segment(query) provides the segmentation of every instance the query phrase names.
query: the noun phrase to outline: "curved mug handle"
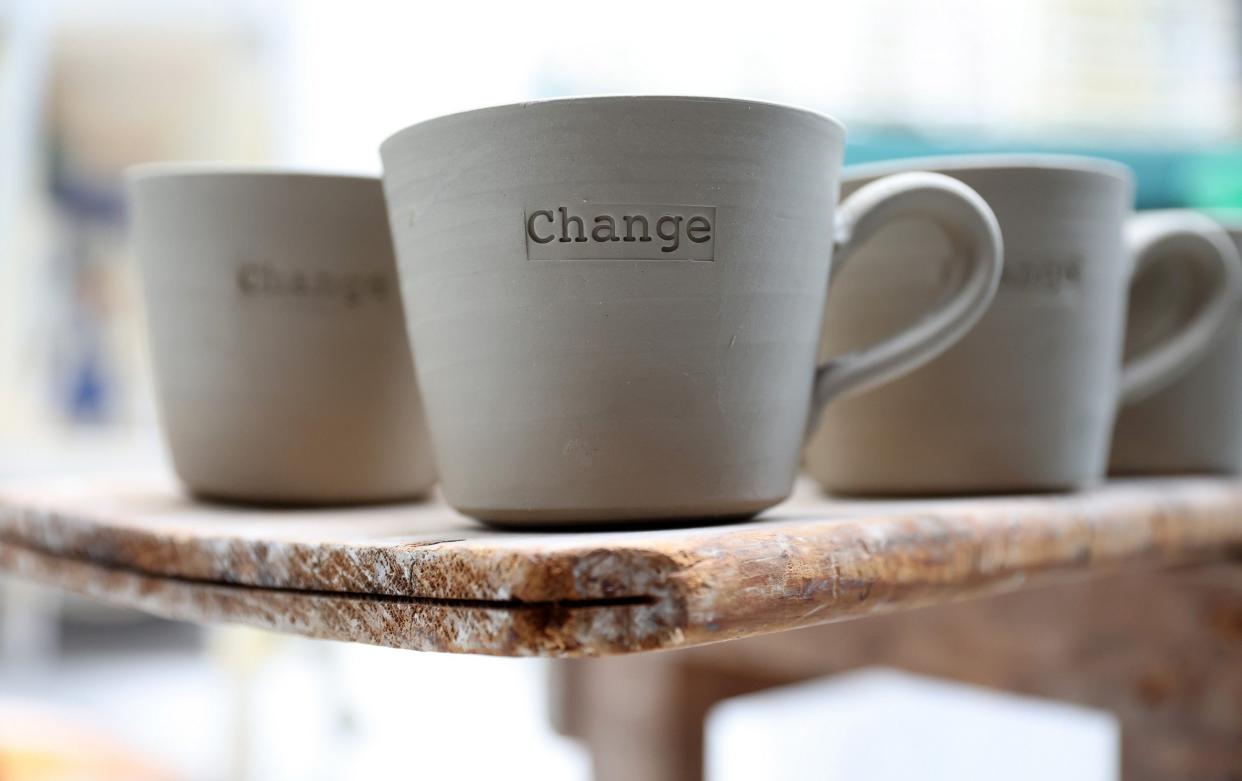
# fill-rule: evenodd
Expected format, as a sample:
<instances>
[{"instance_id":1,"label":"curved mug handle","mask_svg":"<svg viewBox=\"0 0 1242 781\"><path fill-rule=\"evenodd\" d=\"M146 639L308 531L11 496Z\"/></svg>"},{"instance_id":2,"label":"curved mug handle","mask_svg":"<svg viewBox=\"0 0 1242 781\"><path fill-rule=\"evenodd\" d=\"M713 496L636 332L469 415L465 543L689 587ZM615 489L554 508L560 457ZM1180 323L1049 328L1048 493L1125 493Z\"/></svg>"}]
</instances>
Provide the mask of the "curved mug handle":
<instances>
[{"instance_id":1,"label":"curved mug handle","mask_svg":"<svg viewBox=\"0 0 1242 781\"><path fill-rule=\"evenodd\" d=\"M1134 280L1142 270L1161 259L1184 265L1190 273L1200 277L1210 293L1199 305L1197 310L1181 327L1144 351L1128 359L1123 367L1120 388L1120 404L1127 405L1146 398L1167 386L1199 361L1236 320L1242 289L1242 263L1236 247L1224 229L1204 215L1188 210L1164 210L1137 214L1130 218L1125 227L1125 244L1131 260L1130 281Z\"/></svg>"},{"instance_id":2,"label":"curved mug handle","mask_svg":"<svg viewBox=\"0 0 1242 781\"><path fill-rule=\"evenodd\" d=\"M995 295L1003 265L1002 239L996 217L983 199L971 188L951 177L930 172L910 172L888 176L864 185L839 206L836 218L836 247L831 278L869 238L887 223L911 217L931 218L969 265L960 287L949 298L917 322L875 344L830 359L816 369L808 431L813 431L828 400L874 387L913 370L931 360L963 337L985 312Z\"/></svg>"}]
</instances>

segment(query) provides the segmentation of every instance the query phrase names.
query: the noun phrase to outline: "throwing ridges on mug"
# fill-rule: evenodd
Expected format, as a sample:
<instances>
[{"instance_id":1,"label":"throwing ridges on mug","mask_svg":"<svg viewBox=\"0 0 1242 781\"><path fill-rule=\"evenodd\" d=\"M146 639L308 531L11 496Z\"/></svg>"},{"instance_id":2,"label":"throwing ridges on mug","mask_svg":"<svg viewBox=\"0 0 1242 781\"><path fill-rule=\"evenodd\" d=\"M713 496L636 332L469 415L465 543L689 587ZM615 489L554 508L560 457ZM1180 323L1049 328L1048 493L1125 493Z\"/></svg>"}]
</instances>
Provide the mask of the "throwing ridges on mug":
<instances>
[{"instance_id":1,"label":"throwing ridges on mug","mask_svg":"<svg viewBox=\"0 0 1242 781\"><path fill-rule=\"evenodd\" d=\"M830 398L887 381L927 360L961 337L987 308L1002 268L999 232L991 210L967 187L943 175L909 174L879 181L836 205L845 131L840 124L819 114L772 104L712 98L617 97L557 100L497 107L437 118L399 132L382 145L384 174L408 323L446 499L461 512L502 524L642 522L660 519L749 516L786 498L792 487L808 422ZM883 225L913 214L931 219L969 259L951 292L920 321L895 327L858 351L816 368L816 351L831 261L844 261Z\"/></svg>"}]
</instances>

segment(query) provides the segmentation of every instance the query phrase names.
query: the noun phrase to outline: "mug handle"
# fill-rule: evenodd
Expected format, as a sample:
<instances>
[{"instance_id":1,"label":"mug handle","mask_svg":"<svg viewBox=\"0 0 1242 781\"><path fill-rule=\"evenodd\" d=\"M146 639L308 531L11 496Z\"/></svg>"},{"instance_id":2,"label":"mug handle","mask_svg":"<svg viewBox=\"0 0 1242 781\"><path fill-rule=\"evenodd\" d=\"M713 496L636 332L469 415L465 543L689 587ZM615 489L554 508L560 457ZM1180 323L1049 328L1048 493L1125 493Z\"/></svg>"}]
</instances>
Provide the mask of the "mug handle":
<instances>
[{"instance_id":1,"label":"mug handle","mask_svg":"<svg viewBox=\"0 0 1242 781\"><path fill-rule=\"evenodd\" d=\"M873 345L832 358L817 368L813 389L809 431L813 431L826 402L836 397L874 387L919 367L958 341L984 314L996 292L1003 265L1002 239L997 219L985 201L971 188L949 176L927 172L910 172L888 176L864 185L841 204L836 215L835 252L829 279L833 279L854 252L887 223L911 217L931 218L962 257L970 259L964 281L951 297L914 324Z\"/></svg>"},{"instance_id":2,"label":"mug handle","mask_svg":"<svg viewBox=\"0 0 1242 781\"><path fill-rule=\"evenodd\" d=\"M1239 300L1242 295L1242 261L1233 242L1220 226L1204 215L1189 210L1162 210L1132 216L1125 225L1125 245L1131 261L1130 280L1159 259L1175 260L1206 281L1211 293L1182 327L1142 353L1127 360L1122 370L1119 403L1126 405L1142 400L1167 386L1199 361L1237 317Z\"/></svg>"}]
</instances>

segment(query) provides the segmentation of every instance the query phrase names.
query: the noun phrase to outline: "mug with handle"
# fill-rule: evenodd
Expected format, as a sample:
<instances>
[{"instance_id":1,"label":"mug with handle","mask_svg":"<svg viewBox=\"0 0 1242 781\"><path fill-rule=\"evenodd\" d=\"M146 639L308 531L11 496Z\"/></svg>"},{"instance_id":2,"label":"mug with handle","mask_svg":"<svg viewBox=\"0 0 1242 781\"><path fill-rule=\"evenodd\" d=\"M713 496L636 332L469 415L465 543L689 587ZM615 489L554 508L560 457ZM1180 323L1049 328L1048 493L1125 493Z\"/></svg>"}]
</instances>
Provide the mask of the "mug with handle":
<instances>
[{"instance_id":1,"label":"mug with handle","mask_svg":"<svg viewBox=\"0 0 1242 781\"><path fill-rule=\"evenodd\" d=\"M1204 327L1186 351L1198 356L1186 370L1164 387L1143 388L1136 383L1127 404L1119 412L1113 434L1109 469L1112 474L1237 473L1242 471L1242 314L1236 306L1226 328L1220 334ZM1148 263L1136 272L1130 295L1126 337L1126 354L1142 353L1171 332L1181 329L1213 291L1228 287L1230 279L1212 275L1211 259L1218 255L1229 258L1234 277L1242 277L1242 222L1228 232L1207 216L1187 211L1141 212L1130 232L1132 242L1147 245ZM1187 232L1170 240L1160 240L1164 227L1183 226ZM1187 269L1187 260L1209 265L1205 273Z\"/></svg>"},{"instance_id":2,"label":"mug with handle","mask_svg":"<svg viewBox=\"0 0 1242 781\"><path fill-rule=\"evenodd\" d=\"M891 379L939 353L972 327L994 294L1002 263L998 227L983 199L949 177L914 172L874 183L837 208L844 127L824 115L774 104L729 99L649 96L562 99L495 107L433 119L400 131L383 143L384 178L409 328L445 496L462 513L496 524L536 525L746 517L783 500L791 490L808 421L829 399ZM967 260L951 294L873 345L816 369L815 354L834 245L838 263L851 257L883 224L913 214L931 219Z\"/></svg>"},{"instance_id":3,"label":"mug with handle","mask_svg":"<svg viewBox=\"0 0 1242 781\"><path fill-rule=\"evenodd\" d=\"M1093 158L1040 155L966 155L948 158L907 160L847 168L844 191L861 190L878 178L913 169L930 169L957 178L983 195L998 217L1006 247L1005 269L995 301L977 326L953 348L897 381L833 405L806 450L806 468L828 491L868 495L923 495L1065 490L1092 484L1106 475L1110 431L1118 406L1157 391L1191 366L1224 328L1238 292L1233 264L1201 221L1133 216L1133 178L1125 166ZM823 356L849 350L946 295L961 272L961 250L942 242L927 224L906 220L862 248L863 261L845 271L829 297L822 339ZM1172 244L1193 249L1177 261L1210 290L1183 324L1121 365L1129 280Z\"/></svg>"}]
</instances>

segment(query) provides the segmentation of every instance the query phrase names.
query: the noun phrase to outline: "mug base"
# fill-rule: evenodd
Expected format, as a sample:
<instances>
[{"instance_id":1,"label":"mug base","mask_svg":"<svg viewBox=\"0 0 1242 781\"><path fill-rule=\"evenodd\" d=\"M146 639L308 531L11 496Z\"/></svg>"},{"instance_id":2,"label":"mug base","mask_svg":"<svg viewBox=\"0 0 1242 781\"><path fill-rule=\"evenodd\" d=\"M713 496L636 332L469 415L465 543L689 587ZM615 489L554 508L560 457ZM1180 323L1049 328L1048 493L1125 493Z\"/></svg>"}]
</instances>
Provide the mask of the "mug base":
<instances>
[{"instance_id":1,"label":"mug base","mask_svg":"<svg viewBox=\"0 0 1242 781\"><path fill-rule=\"evenodd\" d=\"M867 486L820 484L821 491L834 498L851 499L910 499L929 498L938 499L998 496L1064 494L1084 490L1097 485L1098 481L1061 481L1034 483L965 484L941 486L887 486L871 485Z\"/></svg>"},{"instance_id":2,"label":"mug base","mask_svg":"<svg viewBox=\"0 0 1242 781\"><path fill-rule=\"evenodd\" d=\"M236 493L211 489L202 489L186 486L187 493L196 501L210 504L240 507L254 507L275 510L317 508L339 508L424 502L430 499L431 489L427 489L377 494L355 495L344 494L338 495L312 496L290 494L256 495Z\"/></svg>"},{"instance_id":3,"label":"mug base","mask_svg":"<svg viewBox=\"0 0 1242 781\"><path fill-rule=\"evenodd\" d=\"M1235 463L1207 462L1183 462L1178 464L1153 462L1147 463L1137 462L1126 462L1110 465L1109 472L1110 477L1124 478L1131 477L1170 477L1209 476L1222 477L1235 476L1242 473L1242 465Z\"/></svg>"},{"instance_id":4,"label":"mug base","mask_svg":"<svg viewBox=\"0 0 1242 781\"><path fill-rule=\"evenodd\" d=\"M662 509L646 508L633 508L519 509L454 507L459 512L495 528L517 530L543 531L617 530L632 529L679 528L729 524L742 522L752 519L764 510L785 500L781 497L762 501L742 502L714 507L695 507Z\"/></svg>"}]
</instances>

